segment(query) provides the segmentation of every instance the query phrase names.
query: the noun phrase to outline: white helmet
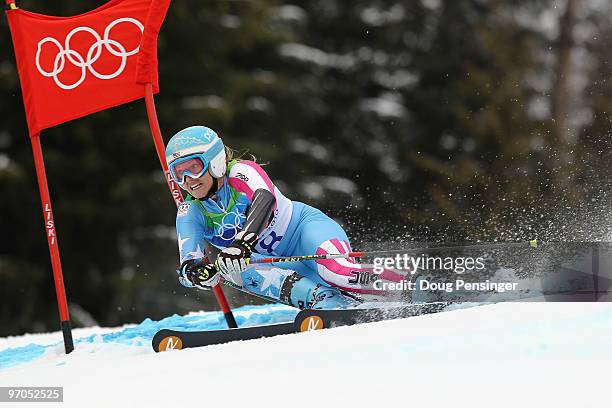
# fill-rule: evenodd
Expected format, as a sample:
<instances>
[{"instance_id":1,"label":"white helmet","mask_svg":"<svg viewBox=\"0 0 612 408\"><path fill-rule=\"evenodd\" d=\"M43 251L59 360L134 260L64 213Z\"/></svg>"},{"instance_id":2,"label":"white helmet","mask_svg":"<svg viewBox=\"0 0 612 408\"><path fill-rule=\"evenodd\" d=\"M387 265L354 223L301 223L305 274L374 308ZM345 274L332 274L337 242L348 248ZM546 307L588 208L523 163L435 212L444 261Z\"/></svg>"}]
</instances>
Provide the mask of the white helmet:
<instances>
[{"instance_id":1,"label":"white helmet","mask_svg":"<svg viewBox=\"0 0 612 408\"><path fill-rule=\"evenodd\" d=\"M177 183L182 184L186 175L196 178L202 175L207 169L214 178L220 178L225 175L227 166L226 161L225 146L215 131L205 126L193 126L182 130L174 135L168 143L166 149L166 160L171 174L173 178ZM177 172L174 166L192 158L198 158L202 160L203 168L198 174L193 174L188 171Z\"/></svg>"}]
</instances>

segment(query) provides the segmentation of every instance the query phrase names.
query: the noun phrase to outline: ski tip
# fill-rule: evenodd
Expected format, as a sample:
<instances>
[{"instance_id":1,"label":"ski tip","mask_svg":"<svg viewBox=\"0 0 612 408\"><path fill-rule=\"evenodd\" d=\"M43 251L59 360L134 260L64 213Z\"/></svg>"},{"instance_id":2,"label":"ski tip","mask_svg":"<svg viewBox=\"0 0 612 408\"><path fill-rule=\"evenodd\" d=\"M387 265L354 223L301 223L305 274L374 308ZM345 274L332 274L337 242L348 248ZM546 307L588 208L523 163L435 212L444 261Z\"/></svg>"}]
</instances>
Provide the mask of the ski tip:
<instances>
[{"instance_id":1,"label":"ski tip","mask_svg":"<svg viewBox=\"0 0 612 408\"><path fill-rule=\"evenodd\" d=\"M537 248L538 244L537 239L532 239L534 240L530 240L529 243L532 248Z\"/></svg>"}]
</instances>

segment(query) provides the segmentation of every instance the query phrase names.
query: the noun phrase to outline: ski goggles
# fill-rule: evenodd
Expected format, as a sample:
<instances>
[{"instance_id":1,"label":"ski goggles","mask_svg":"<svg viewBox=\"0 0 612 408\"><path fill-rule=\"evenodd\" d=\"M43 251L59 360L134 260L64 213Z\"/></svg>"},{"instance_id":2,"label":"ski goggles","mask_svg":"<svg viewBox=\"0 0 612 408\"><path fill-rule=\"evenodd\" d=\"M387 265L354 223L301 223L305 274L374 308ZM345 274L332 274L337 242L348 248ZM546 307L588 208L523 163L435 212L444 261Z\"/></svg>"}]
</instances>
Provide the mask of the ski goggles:
<instances>
[{"instance_id":1,"label":"ski goggles","mask_svg":"<svg viewBox=\"0 0 612 408\"><path fill-rule=\"evenodd\" d=\"M174 181L180 185L184 184L187 176L195 179L201 177L208 169L209 165L203 154L197 154L178 159L169 166L170 173Z\"/></svg>"}]
</instances>

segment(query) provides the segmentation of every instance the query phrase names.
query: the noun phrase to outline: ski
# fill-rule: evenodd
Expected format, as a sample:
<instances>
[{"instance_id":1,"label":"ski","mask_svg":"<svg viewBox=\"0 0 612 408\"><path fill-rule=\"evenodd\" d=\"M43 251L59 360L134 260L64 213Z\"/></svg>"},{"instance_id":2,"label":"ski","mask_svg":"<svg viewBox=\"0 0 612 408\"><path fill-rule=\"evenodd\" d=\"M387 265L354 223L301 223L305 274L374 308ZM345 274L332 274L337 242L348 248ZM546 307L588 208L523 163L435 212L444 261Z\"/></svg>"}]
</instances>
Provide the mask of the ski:
<instances>
[{"instance_id":1,"label":"ski","mask_svg":"<svg viewBox=\"0 0 612 408\"><path fill-rule=\"evenodd\" d=\"M436 302L432 303L414 304L400 306L347 309L327 310L321 310L305 309L299 312L295 319L295 326L297 331L310 331L366 323L404 318L441 312L445 310L450 304L449 302Z\"/></svg>"},{"instance_id":2,"label":"ski","mask_svg":"<svg viewBox=\"0 0 612 408\"><path fill-rule=\"evenodd\" d=\"M306 309L299 312L294 321L282 323L231 329L204 331L183 331L167 329L163 329L156 333L152 341L153 349L157 352L227 343L232 341L247 340L300 332L318 330L350 325L417 316L427 314L442 312L451 303L445 302L437 302L435 303L415 304L399 306L328 310L320 310Z\"/></svg>"},{"instance_id":3,"label":"ski","mask_svg":"<svg viewBox=\"0 0 612 408\"><path fill-rule=\"evenodd\" d=\"M152 343L153 349L157 352L180 349L206 346L225 343L242 340L248 340L285 334L295 333L295 322L288 322L286 323L281 323L257 326L219 330L203 331L183 331L167 329L163 329L157 332L153 338Z\"/></svg>"}]
</instances>

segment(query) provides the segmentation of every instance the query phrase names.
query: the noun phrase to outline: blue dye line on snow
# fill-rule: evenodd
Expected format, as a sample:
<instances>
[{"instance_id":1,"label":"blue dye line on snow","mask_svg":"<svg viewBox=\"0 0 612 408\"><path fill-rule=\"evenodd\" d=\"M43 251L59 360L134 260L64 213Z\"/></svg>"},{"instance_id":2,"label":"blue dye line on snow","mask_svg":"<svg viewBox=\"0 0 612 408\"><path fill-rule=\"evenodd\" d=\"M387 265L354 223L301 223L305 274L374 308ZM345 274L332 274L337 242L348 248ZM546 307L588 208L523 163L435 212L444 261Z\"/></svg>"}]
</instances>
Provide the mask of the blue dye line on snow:
<instances>
[{"instance_id":1,"label":"blue dye line on snow","mask_svg":"<svg viewBox=\"0 0 612 408\"><path fill-rule=\"evenodd\" d=\"M79 344L100 342L107 343L115 343L134 346L142 346L149 345L156 332L163 329L189 330L193 331L202 330L218 330L228 328L222 312L206 312L201 314L184 316L174 315L165 318L159 321L154 321L148 318L138 325L117 331L104 334L94 334L74 340L76 349ZM239 327L243 327L282 322L292 321L299 311L296 309L280 305L264 305L262 306L244 306L234 310L235 317ZM58 346L61 342L48 345L29 344L25 346L9 348L0 351L0 370L30 362L43 356L47 350Z\"/></svg>"},{"instance_id":2,"label":"blue dye line on snow","mask_svg":"<svg viewBox=\"0 0 612 408\"><path fill-rule=\"evenodd\" d=\"M6 368L31 361L40 357L44 354L47 346L43 346L35 344L30 344L25 346L7 349L0 352L0 370Z\"/></svg>"}]
</instances>

